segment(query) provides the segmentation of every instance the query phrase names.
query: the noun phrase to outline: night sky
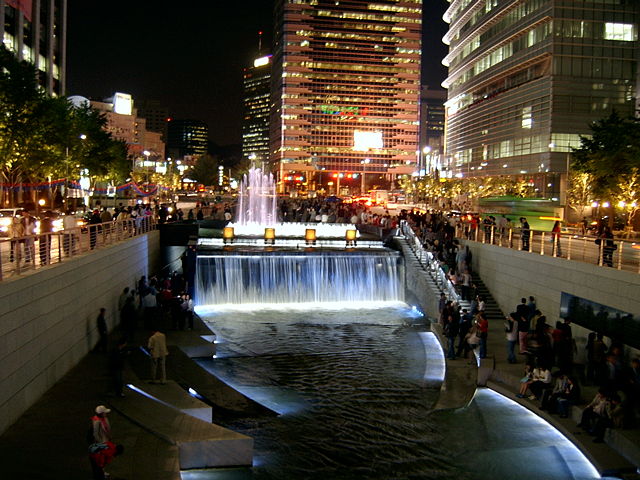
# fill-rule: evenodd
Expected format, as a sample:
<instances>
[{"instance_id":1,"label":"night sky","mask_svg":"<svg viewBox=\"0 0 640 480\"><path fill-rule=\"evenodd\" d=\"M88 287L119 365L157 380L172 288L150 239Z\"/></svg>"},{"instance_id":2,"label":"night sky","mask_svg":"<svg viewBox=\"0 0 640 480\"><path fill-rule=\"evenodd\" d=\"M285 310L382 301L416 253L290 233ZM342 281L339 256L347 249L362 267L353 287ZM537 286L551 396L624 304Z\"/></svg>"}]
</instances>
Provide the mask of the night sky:
<instances>
[{"instance_id":1,"label":"night sky","mask_svg":"<svg viewBox=\"0 0 640 480\"><path fill-rule=\"evenodd\" d=\"M268 52L271 43L273 2L269 0L212 0L192 2L127 0L68 0L67 89L69 95L80 95L99 100L109 97L115 91L130 93L135 99L157 99L168 107L173 117L201 119L208 122L211 140L220 145L241 143L242 68L251 64L258 52L258 31L263 30L263 51ZM447 29L441 17L448 4L445 0L424 0L424 51L430 52L423 59L423 83L438 87L446 74L446 69L440 63L447 50L440 40Z\"/></svg>"}]
</instances>

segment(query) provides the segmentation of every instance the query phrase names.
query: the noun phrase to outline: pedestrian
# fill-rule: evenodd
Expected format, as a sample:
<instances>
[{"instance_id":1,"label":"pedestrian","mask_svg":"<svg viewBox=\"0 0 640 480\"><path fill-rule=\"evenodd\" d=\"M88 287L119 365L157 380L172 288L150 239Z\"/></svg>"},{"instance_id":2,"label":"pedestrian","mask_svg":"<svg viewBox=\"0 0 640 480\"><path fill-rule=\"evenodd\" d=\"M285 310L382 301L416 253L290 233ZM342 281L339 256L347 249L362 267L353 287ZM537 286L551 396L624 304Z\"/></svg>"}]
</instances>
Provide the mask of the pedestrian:
<instances>
[{"instance_id":1,"label":"pedestrian","mask_svg":"<svg viewBox=\"0 0 640 480\"><path fill-rule=\"evenodd\" d=\"M449 314L446 320L446 324L444 326L444 333L447 339L448 343L448 353L447 358L453 360L456 358L455 351L455 340L459 332L459 321L451 314Z\"/></svg>"},{"instance_id":2,"label":"pedestrian","mask_svg":"<svg viewBox=\"0 0 640 480\"><path fill-rule=\"evenodd\" d=\"M561 232L561 226L560 221L555 221L555 222L551 231L551 239L553 246L552 252L554 256L562 257L562 253L560 240Z\"/></svg>"},{"instance_id":3,"label":"pedestrian","mask_svg":"<svg viewBox=\"0 0 640 480\"><path fill-rule=\"evenodd\" d=\"M613 253L617 248L614 242L614 236L609 226L605 226L602 231L601 235L594 241L599 247L601 252L599 257L602 265L606 266L613 267Z\"/></svg>"},{"instance_id":4,"label":"pedestrian","mask_svg":"<svg viewBox=\"0 0 640 480\"><path fill-rule=\"evenodd\" d=\"M109 369L112 377L114 393L117 397L124 397L123 389L124 385L123 378L123 373L125 364L125 360L128 353L127 346L127 340L123 337L118 342L115 348L111 352L109 358Z\"/></svg>"},{"instance_id":5,"label":"pedestrian","mask_svg":"<svg viewBox=\"0 0 640 480\"><path fill-rule=\"evenodd\" d=\"M99 340L96 347L96 351L107 352L108 339L108 332L106 320L105 316L106 310L104 307L102 307L98 316L96 320L96 323L99 336Z\"/></svg>"},{"instance_id":6,"label":"pedestrian","mask_svg":"<svg viewBox=\"0 0 640 480\"><path fill-rule=\"evenodd\" d=\"M121 455L124 451L123 445L117 445L112 442L108 441L103 443L95 443L90 445L89 450L89 458L92 469L92 478L95 480L104 480L110 477L104 470L105 466L111 462L114 457Z\"/></svg>"},{"instance_id":7,"label":"pedestrian","mask_svg":"<svg viewBox=\"0 0 640 480\"><path fill-rule=\"evenodd\" d=\"M521 228L522 250L530 251L530 236L531 232L530 227L525 217L520 217Z\"/></svg>"},{"instance_id":8,"label":"pedestrian","mask_svg":"<svg viewBox=\"0 0 640 480\"><path fill-rule=\"evenodd\" d=\"M104 443L112 440L111 429L110 423L107 417L107 415L112 411L104 405L100 405L95 408L95 415L91 419L91 426L92 438L89 439L94 443Z\"/></svg>"},{"instance_id":9,"label":"pedestrian","mask_svg":"<svg viewBox=\"0 0 640 480\"><path fill-rule=\"evenodd\" d=\"M30 215L29 211L23 209L23 216L22 221L24 228L24 232L25 240L24 238L25 252L25 262L28 263L32 261L35 265L35 241L34 237L36 229L36 219Z\"/></svg>"},{"instance_id":10,"label":"pedestrian","mask_svg":"<svg viewBox=\"0 0 640 480\"><path fill-rule=\"evenodd\" d=\"M489 324L485 314L483 311L480 311L476 317L477 329L480 339L480 344L479 357L482 359L486 358L487 354L487 344Z\"/></svg>"},{"instance_id":11,"label":"pedestrian","mask_svg":"<svg viewBox=\"0 0 640 480\"><path fill-rule=\"evenodd\" d=\"M185 316L187 325L189 330L193 330L194 326L194 304L189 294L185 294L183 297L183 307L185 311Z\"/></svg>"},{"instance_id":12,"label":"pedestrian","mask_svg":"<svg viewBox=\"0 0 640 480\"><path fill-rule=\"evenodd\" d=\"M77 222L75 217L71 209L67 209L64 217L63 218L63 226L64 232L63 239L63 245L65 253L69 256L75 253L75 243L77 226Z\"/></svg>"},{"instance_id":13,"label":"pedestrian","mask_svg":"<svg viewBox=\"0 0 640 480\"><path fill-rule=\"evenodd\" d=\"M134 303L134 298L130 295L125 299L125 303L122 308L120 312L120 326L122 331L124 335L128 341L133 341L135 329L136 328L137 312Z\"/></svg>"},{"instance_id":14,"label":"pedestrian","mask_svg":"<svg viewBox=\"0 0 640 480\"><path fill-rule=\"evenodd\" d=\"M518 341L518 330L517 313L513 312L506 318L505 324L504 322L507 347L507 357L508 363L513 364L517 363L514 350L515 350L515 346Z\"/></svg>"},{"instance_id":15,"label":"pedestrian","mask_svg":"<svg viewBox=\"0 0 640 480\"><path fill-rule=\"evenodd\" d=\"M156 377L159 368L160 372L160 384L166 384L166 357L168 354L166 343L166 336L156 328L152 332L152 334L148 341L148 350L152 360L151 369L151 383L156 383Z\"/></svg>"},{"instance_id":16,"label":"pedestrian","mask_svg":"<svg viewBox=\"0 0 640 480\"><path fill-rule=\"evenodd\" d=\"M98 225L102 223L101 217L98 209L94 209L94 210L89 220L90 242L90 248L93 249L95 248L97 241L97 236L99 227Z\"/></svg>"},{"instance_id":17,"label":"pedestrian","mask_svg":"<svg viewBox=\"0 0 640 480\"><path fill-rule=\"evenodd\" d=\"M50 263L51 243L51 234L53 231L53 223L52 212L46 211L43 217L40 221L40 235L38 240L39 242L39 253L41 265L47 265Z\"/></svg>"},{"instance_id":18,"label":"pedestrian","mask_svg":"<svg viewBox=\"0 0 640 480\"><path fill-rule=\"evenodd\" d=\"M22 222L22 218L19 216L19 212L17 212L12 218L10 226L10 235L11 239L10 246L10 262L16 261L19 262L22 260L22 248L23 238L25 234L24 225Z\"/></svg>"},{"instance_id":19,"label":"pedestrian","mask_svg":"<svg viewBox=\"0 0 640 480\"><path fill-rule=\"evenodd\" d=\"M460 316L458 334L458 344L456 354L457 357L464 355L465 358L467 358L468 352L468 347L466 337L472 326L473 315L470 314L467 309L462 309L462 315Z\"/></svg>"}]
</instances>

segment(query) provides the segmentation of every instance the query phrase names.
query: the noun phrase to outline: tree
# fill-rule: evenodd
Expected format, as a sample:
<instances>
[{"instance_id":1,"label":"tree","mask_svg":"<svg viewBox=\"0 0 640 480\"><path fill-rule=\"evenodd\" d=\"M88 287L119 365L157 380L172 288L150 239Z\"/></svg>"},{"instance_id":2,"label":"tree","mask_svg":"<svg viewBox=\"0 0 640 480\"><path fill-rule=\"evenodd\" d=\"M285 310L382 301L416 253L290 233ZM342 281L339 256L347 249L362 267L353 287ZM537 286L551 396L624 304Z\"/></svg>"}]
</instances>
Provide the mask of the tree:
<instances>
[{"instance_id":1,"label":"tree","mask_svg":"<svg viewBox=\"0 0 640 480\"><path fill-rule=\"evenodd\" d=\"M41 182L55 177L78 179L82 170L87 170L93 181L122 181L129 175L130 169L126 154L126 144L113 138L105 129L106 119L102 114L88 106L75 107L64 97L50 97L38 85L35 67L27 62L17 60L15 56L4 47L0 46L0 143L0 178L8 183Z\"/></svg>"},{"instance_id":2,"label":"tree","mask_svg":"<svg viewBox=\"0 0 640 480\"><path fill-rule=\"evenodd\" d=\"M585 208L593 201L592 181L592 177L589 173L580 172L574 169L570 169L567 194L567 205L581 217L584 215Z\"/></svg>"},{"instance_id":3,"label":"tree","mask_svg":"<svg viewBox=\"0 0 640 480\"><path fill-rule=\"evenodd\" d=\"M633 180L640 170L640 120L634 117L624 118L620 117L615 110L607 118L594 122L590 126L592 133L591 137L580 136L581 146L573 150L571 166L576 172L590 175L592 191L596 200L608 201L613 209L621 202L631 204L637 201L638 192L637 185ZM613 214L609 222L613 222Z\"/></svg>"},{"instance_id":4,"label":"tree","mask_svg":"<svg viewBox=\"0 0 640 480\"><path fill-rule=\"evenodd\" d=\"M218 167L221 165L217 157L215 157L209 154L204 154L198 158L194 166L188 173L188 177L204 185L210 186L218 184L218 174L219 176Z\"/></svg>"}]
</instances>

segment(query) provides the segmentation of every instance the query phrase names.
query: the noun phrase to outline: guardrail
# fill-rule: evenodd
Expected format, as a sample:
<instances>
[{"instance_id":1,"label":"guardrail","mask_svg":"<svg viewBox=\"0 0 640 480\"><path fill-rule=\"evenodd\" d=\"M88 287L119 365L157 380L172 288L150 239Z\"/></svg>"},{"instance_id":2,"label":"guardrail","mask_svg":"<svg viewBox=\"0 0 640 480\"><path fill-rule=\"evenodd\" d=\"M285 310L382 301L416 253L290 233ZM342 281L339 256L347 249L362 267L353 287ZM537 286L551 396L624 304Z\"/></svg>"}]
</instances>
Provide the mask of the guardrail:
<instances>
[{"instance_id":1,"label":"guardrail","mask_svg":"<svg viewBox=\"0 0 640 480\"><path fill-rule=\"evenodd\" d=\"M501 229L495 225L488 226L480 225L476 229L470 224L463 223L456 226L456 237L475 242L494 245L506 248L514 249L544 256L544 255L595 264L602 267L613 268L640 273L640 244L626 240L614 239L602 239L594 236L565 233L556 234L548 231L513 229Z\"/></svg>"},{"instance_id":2,"label":"guardrail","mask_svg":"<svg viewBox=\"0 0 640 480\"><path fill-rule=\"evenodd\" d=\"M410 225L404 219L400 223L400 228L402 233L405 237L408 245L425 271L429 274L434 281L441 292L445 292L446 298L459 300L459 296L453 284L449 279L444 271L441 267L440 263L431 252L425 250L420 239L417 236Z\"/></svg>"},{"instance_id":3,"label":"guardrail","mask_svg":"<svg viewBox=\"0 0 640 480\"><path fill-rule=\"evenodd\" d=\"M90 225L51 233L45 233L21 237L0 239L0 281L12 276L21 275L46 266L62 262L95 249L99 249L130 238L144 234L156 228L156 218L149 216Z\"/></svg>"}]
</instances>

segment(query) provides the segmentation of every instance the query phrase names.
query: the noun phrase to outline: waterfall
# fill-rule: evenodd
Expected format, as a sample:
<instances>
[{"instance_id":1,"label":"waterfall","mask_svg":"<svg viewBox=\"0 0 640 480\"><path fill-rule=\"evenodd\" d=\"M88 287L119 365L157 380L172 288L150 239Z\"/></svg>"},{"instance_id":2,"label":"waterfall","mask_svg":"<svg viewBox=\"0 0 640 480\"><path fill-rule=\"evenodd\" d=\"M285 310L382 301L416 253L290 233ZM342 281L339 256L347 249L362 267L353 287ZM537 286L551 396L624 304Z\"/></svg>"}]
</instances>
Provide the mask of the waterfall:
<instances>
[{"instance_id":1,"label":"waterfall","mask_svg":"<svg viewBox=\"0 0 640 480\"><path fill-rule=\"evenodd\" d=\"M313 253L245 253L204 255L198 257L196 280L196 305L312 303L337 302L404 301L404 290L402 257L392 252L373 254L318 251Z\"/></svg>"}]
</instances>

